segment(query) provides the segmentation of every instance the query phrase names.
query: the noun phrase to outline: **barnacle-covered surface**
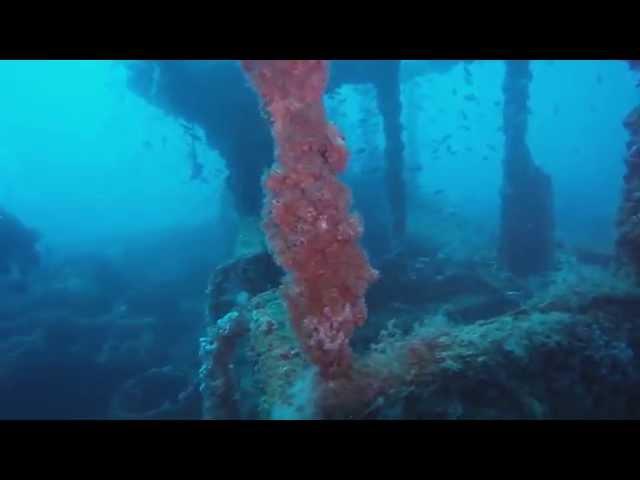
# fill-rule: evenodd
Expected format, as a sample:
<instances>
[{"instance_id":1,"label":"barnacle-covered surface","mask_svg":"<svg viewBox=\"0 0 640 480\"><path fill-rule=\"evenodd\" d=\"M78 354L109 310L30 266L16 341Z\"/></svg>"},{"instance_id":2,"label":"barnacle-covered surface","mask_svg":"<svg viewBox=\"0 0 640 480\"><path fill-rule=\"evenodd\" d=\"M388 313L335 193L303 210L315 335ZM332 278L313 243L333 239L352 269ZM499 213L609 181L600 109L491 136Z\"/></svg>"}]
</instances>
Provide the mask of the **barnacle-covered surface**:
<instances>
[{"instance_id":1,"label":"barnacle-covered surface","mask_svg":"<svg viewBox=\"0 0 640 480\"><path fill-rule=\"evenodd\" d=\"M453 321L447 310L426 314L421 307L387 308L371 312L371 322L387 324L369 347L356 357L351 376L326 383L313 376L313 369L301 353L290 329L285 306L277 290L270 290L256 296L235 311L243 311L248 323L244 341L251 360L241 368L233 367L236 376L255 388L254 395L235 397L239 402L258 403L248 410L257 411L259 418L280 418L283 412L291 418L627 418L640 416L640 361L640 327L636 319L640 311L640 291L628 280L603 267L579 264L572 255L565 255L556 273L540 288L540 292L509 312L492 317L464 323ZM410 315L414 326L406 334L394 326ZM211 418L226 418L219 412L211 412Z\"/></svg>"}]
</instances>

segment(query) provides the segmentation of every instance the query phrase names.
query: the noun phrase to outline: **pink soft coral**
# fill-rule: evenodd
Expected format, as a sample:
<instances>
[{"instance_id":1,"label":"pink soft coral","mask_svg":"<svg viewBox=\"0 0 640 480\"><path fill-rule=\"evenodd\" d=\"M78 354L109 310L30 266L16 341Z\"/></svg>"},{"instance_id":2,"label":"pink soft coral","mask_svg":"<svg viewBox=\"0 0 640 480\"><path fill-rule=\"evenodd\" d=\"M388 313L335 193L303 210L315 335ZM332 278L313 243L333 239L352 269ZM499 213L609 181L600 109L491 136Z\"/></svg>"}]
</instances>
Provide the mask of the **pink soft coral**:
<instances>
[{"instance_id":1,"label":"pink soft coral","mask_svg":"<svg viewBox=\"0 0 640 480\"><path fill-rule=\"evenodd\" d=\"M348 155L344 141L337 129L327 121L322 99L328 79L328 62L319 60L250 61L242 61L243 67L252 81L271 117L273 134L277 147L277 163L265 181L267 198L264 224L269 242L277 261L290 273L284 291L293 326L308 356L319 368L325 378L334 377L349 370L351 363L350 339L355 329L364 323L367 315L364 294L369 285L377 276L358 243L362 230L362 221L350 213L351 200L350 192L335 176L346 168Z\"/></svg>"}]
</instances>

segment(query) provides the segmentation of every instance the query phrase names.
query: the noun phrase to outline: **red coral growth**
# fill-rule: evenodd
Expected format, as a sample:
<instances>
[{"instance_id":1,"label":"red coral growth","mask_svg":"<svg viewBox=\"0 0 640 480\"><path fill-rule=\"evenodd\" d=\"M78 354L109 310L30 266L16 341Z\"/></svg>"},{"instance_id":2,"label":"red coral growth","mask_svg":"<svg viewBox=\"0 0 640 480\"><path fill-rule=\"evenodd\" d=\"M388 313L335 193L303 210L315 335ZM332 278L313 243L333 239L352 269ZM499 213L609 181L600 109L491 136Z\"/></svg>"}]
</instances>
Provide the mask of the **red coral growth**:
<instances>
[{"instance_id":1,"label":"red coral growth","mask_svg":"<svg viewBox=\"0 0 640 480\"><path fill-rule=\"evenodd\" d=\"M360 219L350 213L351 199L349 190L335 176L346 168L348 155L342 136L327 120L322 98L328 81L328 62L319 60L262 61L248 60L241 63L261 97L272 122L272 130L277 148L277 162L264 182L267 193L264 225L269 243L277 260L289 273L284 292L293 326L306 353L319 368L325 378L334 377L349 370L351 363L350 339L355 329L364 323L367 315L364 297L367 287L377 276L357 242L363 232Z\"/></svg>"}]
</instances>

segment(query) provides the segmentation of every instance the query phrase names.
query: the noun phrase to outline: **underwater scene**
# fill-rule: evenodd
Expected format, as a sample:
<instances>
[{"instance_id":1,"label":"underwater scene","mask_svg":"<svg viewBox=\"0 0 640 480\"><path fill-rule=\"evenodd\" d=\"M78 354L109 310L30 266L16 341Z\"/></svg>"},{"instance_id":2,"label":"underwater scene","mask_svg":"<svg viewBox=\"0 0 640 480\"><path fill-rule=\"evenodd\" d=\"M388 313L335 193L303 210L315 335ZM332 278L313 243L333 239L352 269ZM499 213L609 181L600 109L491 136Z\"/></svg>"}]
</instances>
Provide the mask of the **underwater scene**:
<instances>
[{"instance_id":1,"label":"underwater scene","mask_svg":"<svg viewBox=\"0 0 640 480\"><path fill-rule=\"evenodd\" d=\"M276 419L640 419L640 60L0 60L0 409L0 419Z\"/></svg>"}]
</instances>

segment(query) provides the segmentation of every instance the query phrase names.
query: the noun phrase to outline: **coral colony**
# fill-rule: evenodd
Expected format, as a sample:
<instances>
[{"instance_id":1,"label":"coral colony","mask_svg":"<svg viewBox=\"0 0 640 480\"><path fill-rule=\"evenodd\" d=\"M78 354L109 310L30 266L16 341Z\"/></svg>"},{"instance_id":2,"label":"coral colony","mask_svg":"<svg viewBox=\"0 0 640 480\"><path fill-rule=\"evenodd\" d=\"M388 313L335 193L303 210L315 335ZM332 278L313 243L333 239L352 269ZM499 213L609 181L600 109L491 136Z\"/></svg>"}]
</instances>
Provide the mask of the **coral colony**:
<instances>
[{"instance_id":1,"label":"coral colony","mask_svg":"<svg viewBox=\"0 0 640 480\"><path fill-rule=\"evenodd\" d=\"M304 350L324 378L339 377L350 370L352 359L349 341L356 328L364 324L367 314L364 296L366 289L376 276L358 242L363 229L361 219L350 212L350 191L335 177L346 168L348 153L340 133L327 121L323 101L329 70L327 62L319 60L305 61L288 60L284 61L243 61L242 65L261 98L268 113L277 150L277 161L265 181L268 200L266 204L264 225L269 243L277 261L289 274L283 291L288 307L293 328Z\"/></svg>"}]
</instances>

